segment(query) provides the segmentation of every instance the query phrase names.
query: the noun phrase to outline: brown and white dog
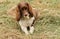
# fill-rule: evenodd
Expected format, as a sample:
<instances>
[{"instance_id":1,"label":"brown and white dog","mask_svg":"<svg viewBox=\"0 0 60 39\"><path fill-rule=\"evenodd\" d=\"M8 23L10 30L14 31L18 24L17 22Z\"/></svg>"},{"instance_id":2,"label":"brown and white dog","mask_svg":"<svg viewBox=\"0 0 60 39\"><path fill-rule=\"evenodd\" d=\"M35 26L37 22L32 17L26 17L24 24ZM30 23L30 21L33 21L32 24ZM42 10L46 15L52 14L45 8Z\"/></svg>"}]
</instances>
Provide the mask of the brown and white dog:
<instances>
[{"instance_id":1,"label":"brown and white dog","mask_svg":"<svg viewBox=\"0 0 60 39\"><path fill-rule=\"evenodd\" d=\"M21 27L22 31L26 33L27 34L31 33L31 35L34 31L34 29L33 25L35 21L38 17L39 16L35 9L32 8L30 4L25 2L23 2L19 3L19 4L15 6L11 9L8 11L8 14L18 21Z\"/></svg>"}]
</instances>

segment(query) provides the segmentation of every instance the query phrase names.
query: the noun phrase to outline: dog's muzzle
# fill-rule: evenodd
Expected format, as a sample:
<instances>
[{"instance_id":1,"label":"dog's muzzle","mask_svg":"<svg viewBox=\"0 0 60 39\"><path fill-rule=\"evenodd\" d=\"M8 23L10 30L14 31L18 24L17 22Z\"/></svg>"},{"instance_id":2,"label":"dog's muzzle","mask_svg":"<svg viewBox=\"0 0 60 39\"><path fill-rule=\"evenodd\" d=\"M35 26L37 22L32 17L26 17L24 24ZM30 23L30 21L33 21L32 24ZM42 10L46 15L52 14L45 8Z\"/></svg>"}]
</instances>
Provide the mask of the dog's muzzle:
<instances>
[{"instance_id":1,"label":"dog's muzzle","mask_svg":"<svg viewBox=\"0 0 60 39\"><path fill-rule=\"evenodd\" d=\"M25 14L24 17L24 18L29 19L29 14Z\"/></svg>"}]
</instances>

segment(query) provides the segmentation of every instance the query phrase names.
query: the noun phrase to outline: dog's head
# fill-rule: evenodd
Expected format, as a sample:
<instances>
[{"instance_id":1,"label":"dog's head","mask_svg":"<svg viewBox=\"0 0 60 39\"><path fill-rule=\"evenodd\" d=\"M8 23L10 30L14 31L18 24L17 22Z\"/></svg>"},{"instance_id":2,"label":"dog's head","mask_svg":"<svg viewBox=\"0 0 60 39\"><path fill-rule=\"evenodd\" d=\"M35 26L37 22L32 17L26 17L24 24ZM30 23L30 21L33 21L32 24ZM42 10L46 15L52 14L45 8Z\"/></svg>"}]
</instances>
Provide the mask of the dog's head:
<instances>
[{"instance_id":1,"label":"dog's head","mask_svg":"<svg viewBox=\"0 0 60 39\"><path fill-rule=\"evenodd\" d=\"M29 19L29 18L33 17L32 7L30 6L31 5L25 2L21 2L23 3L19 3L18 6L19 11L20 15L20 18L25 18Z\"/></svg>"},{"instance_id":2,"label":"dog's head","mask_svg":"<svg viewBox=\"0 0 60 39\"><path fill-rule=\"evenodd\" d=\"M38 19L38 14L36 10L32 8L30 4L26 2L22 2L18 4L10 9L9 10L7 13L9 15L14 18L14 19L18 21L22 18L27 18L28 19L34 16L36 20L37 17Z\"/></svg>"}]
</instances>

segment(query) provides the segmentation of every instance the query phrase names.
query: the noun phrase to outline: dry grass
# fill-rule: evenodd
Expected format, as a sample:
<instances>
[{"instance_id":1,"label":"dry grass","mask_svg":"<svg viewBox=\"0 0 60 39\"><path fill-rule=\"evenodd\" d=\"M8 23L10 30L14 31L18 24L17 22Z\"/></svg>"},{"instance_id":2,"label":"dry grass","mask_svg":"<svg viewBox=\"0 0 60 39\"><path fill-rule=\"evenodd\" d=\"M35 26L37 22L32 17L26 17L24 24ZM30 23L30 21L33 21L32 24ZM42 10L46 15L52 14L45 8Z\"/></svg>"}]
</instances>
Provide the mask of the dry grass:
<instances>
[{"instance_id":1,"label":"dry grass","mask_svg":"<svg viewBox=\"0 0 60 39\"><path fill-rule=\"evenodd\" d=\"M0 39L60 39L60 0L0 0ZM23 2L21 1L29 2L32 6L32 7L37 9L40 14L40 17L35 24L35 30L34 34L30 35L28 35L28 36L23 33L20 29L19 24L12 18L8 16L7 16L6 12L12 7L20 2Z\"/></svg>"}]
</instances>

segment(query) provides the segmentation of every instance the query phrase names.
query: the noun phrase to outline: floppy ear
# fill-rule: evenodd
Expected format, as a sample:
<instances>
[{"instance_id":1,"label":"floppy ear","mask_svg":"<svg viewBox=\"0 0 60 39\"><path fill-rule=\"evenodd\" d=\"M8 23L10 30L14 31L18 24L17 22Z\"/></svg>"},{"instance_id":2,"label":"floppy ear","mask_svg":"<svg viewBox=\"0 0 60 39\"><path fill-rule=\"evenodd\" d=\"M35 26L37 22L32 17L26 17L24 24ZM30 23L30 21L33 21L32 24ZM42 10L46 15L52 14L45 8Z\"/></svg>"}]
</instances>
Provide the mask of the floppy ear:
<instances>
[{"instance_id":1,"label":"floppy ear","mask_svg":"<svg viewBox=\"0 0 60 39\"><path fill-rule=\"evenodd\" d=\"M31 14L33 17L33 11L31 5L28 3L26 3L26 4L28 8L28 10Z\"/></svg>"},{"instance_id":2,"label":"floppy ear","mask_svg":"<svg viewBox=\"0 0 60 39\"><path fill-rule=\"evenodd\" d=\"M33 9L33 14L36 20L37 19L40 17L40 14L38 10L34 8Z\"/></svg>"},{"instance_id":3,"label":"floppy ear","mask_svg":"<svg viewBox=\"0 0 60 39\"><path fill-rule=\"evenodd\" d=\"M26 4L28 7L29 12L35 17L35 19L39 18L40 15L36 9L31 7L27 2Z\"/></svg>"},{"instance_id":4,"label":"floppy ear","mask_svg":"<svg viewBox=\"0 0 60 39\"><path fill-rule=\"evenodd\" d=\"M8 9L7 14L13 18L18 21L20 18L20 13L18 7L19 6L16 6L12 7L9 11Z\"/></svg>"}]
</instances>

